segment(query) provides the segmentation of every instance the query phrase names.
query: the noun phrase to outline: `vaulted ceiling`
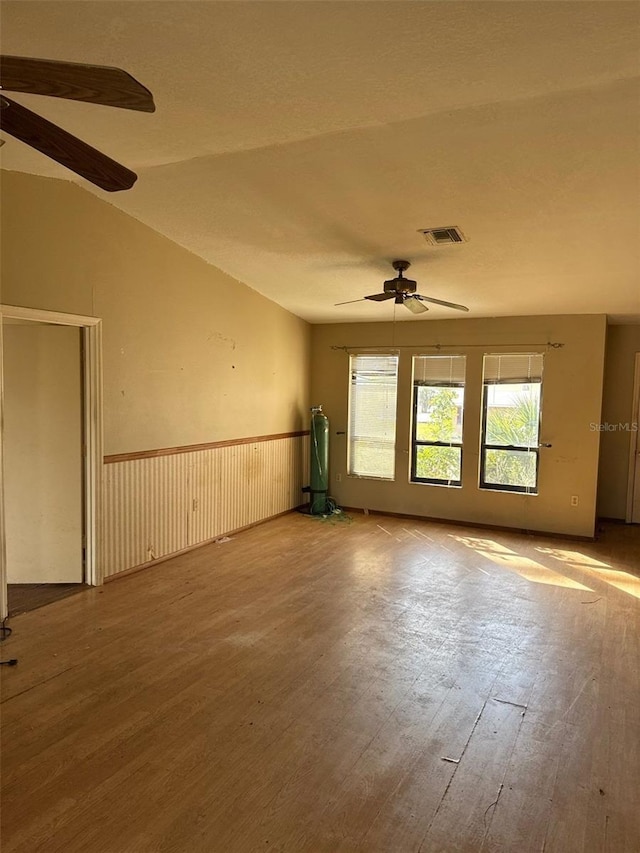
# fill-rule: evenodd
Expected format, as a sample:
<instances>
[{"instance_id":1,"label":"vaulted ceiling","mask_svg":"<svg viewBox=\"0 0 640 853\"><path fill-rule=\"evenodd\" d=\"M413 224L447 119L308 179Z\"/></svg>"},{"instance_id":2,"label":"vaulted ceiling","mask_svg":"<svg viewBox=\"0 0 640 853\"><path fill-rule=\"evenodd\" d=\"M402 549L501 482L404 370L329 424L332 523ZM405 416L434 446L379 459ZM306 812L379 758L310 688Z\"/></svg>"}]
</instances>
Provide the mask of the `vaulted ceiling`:
<instances>
[{"instance_id":1,"label":"vaulted ceiling","mask_svg":"<svg viewBox=\"0 0 640 853\"><path fill-rule=\"evenodd\" d=\"M420 293L470 306L470 316L605 312L617 320L640 322L640 4L631 2L170 2L3 2L2 53L120 66L152 90L158 110L153 116L24 94L15 98L138 172L135 188L115 195L84 187L310 322L391 320L394 304L362 302L334 308L334 303L378 292L394 258L408 258ZM73 180L75 176L8 136L2 150L3 168ZM430 248L419 229L459 225L469 242ZM416 321L453 316L453 312L435 306Z\"/></svg>"}]
</instances>

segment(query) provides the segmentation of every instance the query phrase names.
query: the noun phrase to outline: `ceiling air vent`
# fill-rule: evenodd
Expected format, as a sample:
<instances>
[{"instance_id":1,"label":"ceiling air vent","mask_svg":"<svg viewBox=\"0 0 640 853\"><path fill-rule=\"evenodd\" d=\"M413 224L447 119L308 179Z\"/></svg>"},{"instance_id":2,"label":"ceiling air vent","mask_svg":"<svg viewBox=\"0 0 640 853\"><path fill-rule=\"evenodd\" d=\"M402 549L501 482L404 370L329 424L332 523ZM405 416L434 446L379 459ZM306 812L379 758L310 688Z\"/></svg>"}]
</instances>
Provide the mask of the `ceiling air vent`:
<instances>
[{"instance_id":1,"label":"ceiling air vent","mask_svg":"<svg viewBox=\"0 0 640 853\"><path fill-rule=\"evenodd\" d=\"M429 244L438 246L440 245L453 244L467 242L466 238L460 229L455 226L438 228L420 229L418 233L422 233Z\"/></svg>"}]
</instances>

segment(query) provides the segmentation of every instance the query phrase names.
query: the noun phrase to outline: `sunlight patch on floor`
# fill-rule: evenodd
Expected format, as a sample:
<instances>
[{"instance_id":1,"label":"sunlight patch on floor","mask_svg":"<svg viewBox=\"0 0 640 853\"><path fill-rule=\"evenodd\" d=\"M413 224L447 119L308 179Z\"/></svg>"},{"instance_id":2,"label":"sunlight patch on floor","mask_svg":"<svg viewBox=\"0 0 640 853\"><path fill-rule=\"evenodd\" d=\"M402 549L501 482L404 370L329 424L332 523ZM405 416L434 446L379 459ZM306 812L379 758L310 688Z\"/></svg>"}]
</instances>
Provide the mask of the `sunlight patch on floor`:
<instances>
[{"instance_id":1,"label":"sunlight patch on floor","mask_svg":"<svg viewBox=\"0 0 640 853\"><path fill-rule=\"evenodd\" d=\"M610 569L586 569L597 578L605 581L610 585L628 594L640 599L640 579L626 572Z\"/></svg>"},{"instance_id":2,"label":"sunlight patch on floor","mask_svg":"<svg viewBox=\"0 0 640 853\"><path fill-rule=\"evenodd\" d=\"M604 568L611 568L610 564L598 560L576 551L571 551L564 549L541 547L535 547L539 552L575 566L583 567Z\"/></svg>"},{"instance_id":3,"label":"sunlight patch on floor","mask_svg":"<svg viewBox=\"0 0 640 853\"><path fill-rule=\"evenodd\" d=\"M450 534L452 538L499 566L514 572L531 582L587 591L592 591L589 587L577 581L551 569L529 558L520 555L516 552L492 540L473 537L458 536Z\"/></svg>"},{"instance_id":4,"label":"sunlight patch on floor","mask_svg":"<svg viewBox=\"0 0 640 853\"><path fill-rule=\"evenodd\" d=\"M594 559L579 552L562 549L546 548L536 548L541 552L548 556L586 572L616 588L635 597L640 599L640 578L630 573L620 570L613 569L610 564Z\"/></svg>"}]
</instances>

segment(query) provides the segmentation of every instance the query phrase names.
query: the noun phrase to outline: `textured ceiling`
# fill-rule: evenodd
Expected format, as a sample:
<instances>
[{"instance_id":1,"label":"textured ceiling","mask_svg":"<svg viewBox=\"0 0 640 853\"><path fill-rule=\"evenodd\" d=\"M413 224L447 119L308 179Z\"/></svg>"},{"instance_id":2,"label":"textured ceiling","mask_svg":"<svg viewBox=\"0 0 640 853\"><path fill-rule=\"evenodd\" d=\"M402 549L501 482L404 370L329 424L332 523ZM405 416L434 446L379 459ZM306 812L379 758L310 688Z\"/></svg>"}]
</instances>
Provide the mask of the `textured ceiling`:
<instances>
[{"instance_id":1,"label":"textured ceiling","mask_svg":"<svg viewBox=\"0 0 640 853\"><path fill-rule=\"evenodd\" d=\"M117 194L94 193L311 322L389 320L395 311L393 304L362 302L337 308L332 304L379 291L394 257L408 257L420 293L469 305L472 316L605 312L618 319L640 319L640 4L633 2L145 2L3 2L1 6L4 53L121 66L153 91L158 109L152 116L26 95L17 99L139 172L134 189ZM73 175L9 137L2 150L3 168L74 180ZM417 229L458 224L470 240L464 245L429 248ZM462 315L434 306L424 318ZM399 308L399 317L417 319Z\"/></svg>"}]
</instances>

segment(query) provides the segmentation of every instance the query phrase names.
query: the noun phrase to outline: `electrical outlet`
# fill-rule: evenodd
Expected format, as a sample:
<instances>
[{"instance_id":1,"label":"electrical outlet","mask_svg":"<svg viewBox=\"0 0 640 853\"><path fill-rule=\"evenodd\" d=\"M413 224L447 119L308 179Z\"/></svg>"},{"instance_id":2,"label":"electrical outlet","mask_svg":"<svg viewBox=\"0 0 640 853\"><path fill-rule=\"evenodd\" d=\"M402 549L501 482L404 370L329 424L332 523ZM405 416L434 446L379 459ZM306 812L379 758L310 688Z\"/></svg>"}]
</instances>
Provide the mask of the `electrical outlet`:
<instances>
[{"instance_id":1,"label":"electrical outlet","mask_svg":"<svg viewBox=\"0 0 640 853\"><path fill-rule=\"evenodd\" d=\"M579 499L577 495L572 495L570 501L570 505L573 507L577 507L579 503Z\"/></svg>"},{"instance_id":2,"label":"electrical outlet","mask_svg":"<svg viewBox=\"0 0 640 853\"><path fill-rule=\"evenodd\" d=\"M337 473L335 478L336 480L336 482L341 482L342 478L342 474L341 473Z\"/></svg>"}]
</instances>

